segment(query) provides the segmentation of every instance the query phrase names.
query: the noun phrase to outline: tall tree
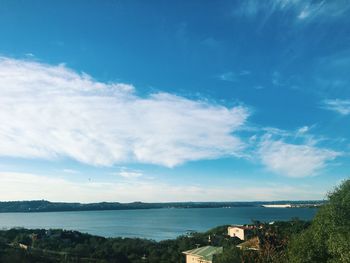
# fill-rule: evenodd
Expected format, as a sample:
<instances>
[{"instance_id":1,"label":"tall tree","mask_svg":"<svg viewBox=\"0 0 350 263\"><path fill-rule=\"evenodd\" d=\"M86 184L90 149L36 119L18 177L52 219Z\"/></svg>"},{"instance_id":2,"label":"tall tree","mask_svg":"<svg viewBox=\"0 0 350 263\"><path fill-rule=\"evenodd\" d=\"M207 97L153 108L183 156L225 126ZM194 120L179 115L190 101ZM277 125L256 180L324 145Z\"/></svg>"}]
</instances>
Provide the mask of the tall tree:
<instances>
[{"instance_id":1,"label":"tall tree","mask_svg":"<svg viewBox=\"0 0 350 263\"><path fill-rule=\"evenodd\" d=\"M319 211L312 222L311 227L293 239L289 246L289 261L294 263L295 262L329 262L346 263L350 262L350 180L346 180L338 187L334 191L328 195L328 201Z\"/></svg>"}]
</instances>

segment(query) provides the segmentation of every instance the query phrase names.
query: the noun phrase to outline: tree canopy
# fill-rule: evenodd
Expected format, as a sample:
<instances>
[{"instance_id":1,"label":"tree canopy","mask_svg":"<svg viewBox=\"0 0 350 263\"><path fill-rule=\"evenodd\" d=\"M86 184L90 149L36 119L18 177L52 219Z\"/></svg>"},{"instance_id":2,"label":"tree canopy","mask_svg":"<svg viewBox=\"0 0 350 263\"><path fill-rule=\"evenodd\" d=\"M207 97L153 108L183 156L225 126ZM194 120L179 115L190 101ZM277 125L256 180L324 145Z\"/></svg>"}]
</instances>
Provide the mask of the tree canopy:
<instances>
[{"instance_id":1,"label":"tree canopy","mask_svg":"<svg viewBox=\"0 0 350 263\"><path fill-rule=\"evenodd\" d=\"M289 261L294 263L313 262L334 262L341 263L350 262L350 180L345 181L332 192L328 196L328 202L323 206L320 209L316 215L310 227L299 235L292 239L288 250Z\"/></svg>"}]
</instances>

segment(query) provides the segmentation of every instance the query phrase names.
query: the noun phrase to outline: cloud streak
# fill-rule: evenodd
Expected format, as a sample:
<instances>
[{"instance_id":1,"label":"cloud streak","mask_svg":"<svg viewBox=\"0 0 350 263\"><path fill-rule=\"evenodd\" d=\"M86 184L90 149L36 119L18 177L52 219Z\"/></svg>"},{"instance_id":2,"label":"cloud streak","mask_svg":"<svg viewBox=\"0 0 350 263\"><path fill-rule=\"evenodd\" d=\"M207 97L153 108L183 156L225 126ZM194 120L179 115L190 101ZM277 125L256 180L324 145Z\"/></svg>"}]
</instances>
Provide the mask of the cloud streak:
<instances>
[{"instance_id":1,"label":"cloud streak","mask_svg":"<svg viewBox=\"0 0 350 263\"><path fill-rule=\"evenodd\" d=\"M350 5L348 1L324 1L302 0L270 0L266 1L252 0L246 0L248 1L243 1L237 6L233 12L234 16L238 16L253 17L258 15L262 15L266 18L270 17L273 13L278 12L289 12L293 13L295 18L300 21L313 19L319 17L325 17L329 18L342 16L350 9Z\"/></svg>"},{"instance_id":2,"label":"cloud streak","mask_svg":"<svg viewBox=\"0 0 350 263\"><path fill-rule=\"evenodd\" d=\"M172 167L191 160L211 159L227 156L239 156L245 145L235 133L243 127L249 115L249 110L242 106L230 108L202 101L192 100L166 93L154 93L145 98L137 96L132 85L120 83L104 83L96 81L86 74L79 74L63 65L53 66L35 62L5 58L0 58L0 120L2 124L0 128L0 156L49 159L70 158L83 163L107 166L128 161L154 164Z\"/></svg>"},{"instance_id":3,"label":"cloud streak","mask_svg":"<svg viewBox=\"0 0 350 263\"><path fill-rule=\"evenodd\" d=\"M334 111L342 115L349 115L350 113L350 100L332 99L334 100L328 100L324 101L324 108L328 110Z\"/></svg>"},{"instance_id":4,"label":"cloud streak","mask_svg":"<svg viewBox=\"0 0 350 263\"><path fill-rule=\"evenodd\" d=\"M336 158L340 154L334 151L317 147L309 144L294 144L288 143L282 140L275 140L268 136L266 136L260 144L258 151L261 161L267 168L269 170L275 173L296 178L314 175L327 165L328 162Z\"/></svg>"},{"instance_id":5,"label":"cloud streak","mask_svg":"<svg viewBox=\"0 0 350 263\"><path fill-rule=\"evenodd\" d=\"M138 178L143 176L143 172L138 170L130 170L125 167L122 167L119 172L115 173L115 175L120 176L124 178L129 179Z\"/></svg>"}]
</instances>

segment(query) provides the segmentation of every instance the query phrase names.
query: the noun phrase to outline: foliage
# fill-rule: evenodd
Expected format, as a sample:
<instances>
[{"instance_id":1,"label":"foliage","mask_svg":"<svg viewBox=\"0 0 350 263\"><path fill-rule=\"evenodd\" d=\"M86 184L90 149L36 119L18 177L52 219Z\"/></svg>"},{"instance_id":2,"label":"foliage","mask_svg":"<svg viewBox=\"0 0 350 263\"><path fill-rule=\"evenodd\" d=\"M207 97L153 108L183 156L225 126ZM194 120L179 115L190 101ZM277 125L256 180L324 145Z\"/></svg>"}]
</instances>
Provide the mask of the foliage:
<instances>
[{"instance_id":1,"label":"foliage","mask_svg":"<svg viewBox=\"0 0 350 263\"><path fill-rule=\"evenodd\" d=\"M225 247L225 248L222 254L214 256L214 262L217 263L226 263L228 262L233 263L237 263L242 262L242 254L240 250L238 248L234 247L230 246L232 247Z\"/></svg>"},{"instance_id":2,"label":"foliage","mask_svg":"<svg viewBox=\"0 0 350 263\"><path fill-rule=\"evenodd\" d=\"M290 262L300 263L305 262L350 262L350 180L347 180L334 190L328 197L329 201L321 208L315 217L310 228L301 234L295 237L290 244L288 253Z\"/></svg>"},{"instance_id":3,"label":"foliage","mask_svg":"<svg viewBox=\"0 0 350 263\"><path fill-rule=\"evenodd\" d=\"M181 236L174 240L168 240L157 242L150 240L130 238L105 238L86 234L75 231L55 230L54 229L48 230L39 229L35 230L21 229L13 229L5 231L0 231L0 242L7 245L0 249L0 262L106 262L129 263L185 263L185 258L181 252L200 246L211 245L224 247L224 254L215 256L214 263L255 262L270 262L261 260L261 258L266 258L267 252L245 251L244 252L235 247L242 242L240 239L227 237L227 225L214 228L204 233L191 233L185 236ZM298 220L294 220L289 222L277 222L273 225L265 224L262 228L254 233L263 239L264 248L271 247L268 253L270 259L274 258L285 247L279 245L281 240L285 240L293 233L299 231L309 224ZM19 244L24 244L29 246L27 251L19 248ZM12 256L13 260L9 260Z\"/></svg>"},{"instance_id":4,"label":"foliage","mask_svg":"<svg viewBox=\"0 0 350 263\"><path fill-rule=\"evenodd\" d=\"M104 262L131 263L178 263L185 262L182 252L193 248L198 245L202 246L210 244L208 237L210 235L214 238L210 239L217 244L222 243L224 239L223 235L215 230L205 233L193 233L189 236L182 236L174 240L167 240L159 242L150 240L130 238L105 238L82 233L76 231L54 230L41 230L43 229L31 230L18 228L5 231L0 231L0 241L2 245L0 249L0 262ZM19 247L19 244L24 244L29 246L28 250Z\"/></svg>"}]
</instances>

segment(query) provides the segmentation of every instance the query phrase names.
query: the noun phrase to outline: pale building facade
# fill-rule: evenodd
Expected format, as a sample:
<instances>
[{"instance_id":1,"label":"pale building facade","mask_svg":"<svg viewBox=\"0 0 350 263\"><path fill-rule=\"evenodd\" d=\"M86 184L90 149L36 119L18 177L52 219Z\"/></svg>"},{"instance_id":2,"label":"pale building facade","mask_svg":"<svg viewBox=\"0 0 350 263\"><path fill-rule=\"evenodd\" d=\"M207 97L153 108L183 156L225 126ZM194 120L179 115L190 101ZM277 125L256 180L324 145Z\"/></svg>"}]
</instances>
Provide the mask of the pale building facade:
<instances>
[{"instance_id":1,"label":"pale building facade","mask_svg":"<svg viewBox=\"0 0 350 263\"><path fill-rule=\"evenodd\" d=\"M194 255L186 255L186 263L212 263L212 261L207 261L198 256Z\"/></svg>"},{"instance_id":2,"label":"pale building facade","mask_svg":"<svg viewBox=\"0 0 350 263\"><path fill-rule=\"evenodd\" d=\"M249 226L247 225L243 226L237 225L233 225L235 226L229 226L227 230L228 235L231 237L236 237L242 240L246 240L247 233L255 228L253 227L255 226Z\"/></svg>"},{"instance_id":3,"label":"pale building facade","mask_svg":"<svg viewBox=\"0 0 350 263\"><path fill-rule=\"evenodd\" d=\"M236 237L242 240L245 240L245 232L244 234L245 230L244 229L238 226L231 226L233 227L228 227L228 235L231 237Z\"/></svg>"}]
</instances>

